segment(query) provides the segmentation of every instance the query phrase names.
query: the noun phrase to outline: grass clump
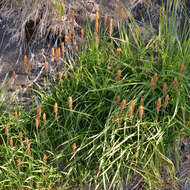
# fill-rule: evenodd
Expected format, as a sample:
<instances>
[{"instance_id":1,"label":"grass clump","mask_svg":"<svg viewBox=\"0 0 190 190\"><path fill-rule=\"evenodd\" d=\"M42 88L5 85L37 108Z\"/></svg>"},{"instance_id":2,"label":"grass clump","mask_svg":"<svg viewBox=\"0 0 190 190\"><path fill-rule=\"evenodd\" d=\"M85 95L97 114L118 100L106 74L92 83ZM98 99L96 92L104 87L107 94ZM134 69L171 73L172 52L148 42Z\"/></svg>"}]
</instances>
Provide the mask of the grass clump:
<instances>
[{"instance_id":1,"label":"grass clump","mask_svg":"<svg viewBox=\"0 0 190 190\"><path fill-rule=\"evenodd\" d=\"M188 73L190 49L188 37L183 42L177 34L174 40L163 20L160 24L161 29L158 36L152 35L152 39L148 41L144 40L138 27L135 33L133 28L129 26L129 35L121 24L120 28L120 39L114 39L111 32L109 38L95 32L85 29L88 43L82 47L78 53L77 66L70 68L56 84L54 90L50 94L39 92L42 104L27 112L21 109L6 113L2 112L0 118L1 122L0 129L1 133L0 172L0 188L7 189L36 189L57 188L67 189L90 184L97 189L108 189L119 185L124 181L129 184L133 176L138 174L142 179L142 189L162 189L168 184L175 188L177 180L175 167L179 165L180 159L175 142L179 139L181 134L190 135L189 124L189 86L190 78Z\"/></svg>"}]
</instances>

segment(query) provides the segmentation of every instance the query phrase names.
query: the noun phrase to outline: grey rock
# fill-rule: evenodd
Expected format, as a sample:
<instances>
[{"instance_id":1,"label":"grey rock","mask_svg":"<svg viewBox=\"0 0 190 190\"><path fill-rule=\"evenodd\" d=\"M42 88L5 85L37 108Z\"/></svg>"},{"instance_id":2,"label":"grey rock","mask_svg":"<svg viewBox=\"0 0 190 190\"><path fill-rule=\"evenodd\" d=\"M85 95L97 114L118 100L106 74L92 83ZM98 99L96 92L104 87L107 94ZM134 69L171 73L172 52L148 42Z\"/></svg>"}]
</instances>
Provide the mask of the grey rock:
<instances>
[{"instance_id":1,"label":"grey rock","mask_svg":"<svg viewBox=\"0 0 190 190\"><path fill-rule=\"evenodd\" d=\"M185 185L184 190L190 190L190 179L187 179Z\"/></svg>"}]
</instances>

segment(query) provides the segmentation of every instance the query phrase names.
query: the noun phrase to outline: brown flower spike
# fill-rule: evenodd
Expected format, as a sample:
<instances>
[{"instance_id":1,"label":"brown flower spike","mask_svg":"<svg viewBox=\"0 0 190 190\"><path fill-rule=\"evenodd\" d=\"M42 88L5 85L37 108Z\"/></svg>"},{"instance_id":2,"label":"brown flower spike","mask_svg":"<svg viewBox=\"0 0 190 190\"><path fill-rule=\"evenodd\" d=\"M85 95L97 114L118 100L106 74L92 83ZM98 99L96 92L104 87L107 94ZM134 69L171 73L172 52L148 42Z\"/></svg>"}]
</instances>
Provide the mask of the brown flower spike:
<instances>
[{"instance_id":1,"label":"brown flower spike","mask_svg":"<svg viewBox=\"0 0 190 190\"><path fill-rule=\"evenodd\" d=\"M29 157L31 153L30 152L30 144L29 142L26 146L28 154Z\"/></svg>"},{"instance_id":2,"label":"brown flower spike","mask_svg":"<svg viewBox=\"0 0 190 190\"><path fill-rule=\"evenodd\" d=\"M20 132L19 133L20 144L22 145L23 141L23 134L24 133Z\"/></svg>"},{"instance_id":3,"label":"brown flower spike","mask_svg":"<svg viewBox=\"0 0 190 190\"><path fill-rule=\"evenodd\" d=\"M55 51L53 47L51 50L52 57L56 56L55 55Z\"/></svg>"},{"instance_id":4,"label":"brown flower spike","mask_svg":"<svg viewBox=\"0 0 190 190\"><path fill-rule=\"evenodd\" d=\"M30 60L28 64L28 72L30 73L31 72L32 64L32 60Z\"/></svg>"},{"instance_id":5,"label":"brown flower spike","mask_svg":"<svg viewBox=\"0 0 190 190\"><path fill-rule=\"evenodd\" d=\"M15 81L16 77L16 72L14 71L13 70L12 75L12 76Z\"/></svg>"},{"instance_id":6,"label":"brown flower spike","mask_svg":"<svg viewBox=\"0 0 190 190\"><path fill-rule=\"evenodd\" d=\"M115 104L118 104L120 102L120 98L119 94L116 98Z\"/></svg>"},{"instance_id":7,"label":"brown flower spike","mask_svg":"<svg viewBox=\"0 0 190 190\"><path fill-rule=\"evenodd\" d=\"M126 105L126 99L123 99L121 103L121 104L120 110L121 114L124 109Z\"/></svg>"},{"instance_id":8,"label":"brown flower spike","mask_svg":"<svg viewBox=\"0 0 190 190\"><path fill-rule=\"evenodd\" d=\"M116 117L116 122L119 126L122 122L122 119L118 114Z\"/></svg>"},{"instance_id":9,"label":"brown flower spike","mask_svg":"<svg viewBox=\"0 0 190 190\"><path fill-rule=\"evenodd\" d=\"M37 116L35 120L35 124L37 131L39 127L39 117Z\"/></svg>"},{"instance_id":10,"label":"brown flower spike","mask_svg":"<svg viewBox=\"0 0 190 190\"><path fill-rule=\"evenodd\" d=\"M72 36L72 32L70 30L69 32L69 40L71 43Z\"/></svg>"},{"instance_id":11,"label":"brown flower spike","mask_svg":"<svg viewBox=\"0 0 190 190\"><path fill-rule=\"evenodd\" d=\"M15 110L14 115L15 120L18 120L18 112L16 111Z\"/></svg>"},{"instance_id":12,"label":"brown flower spike","mask_svg":"<svg viewBox=\"0 0 190 190\"><path fill-rule=\"evenodd\" d=\"M104 16L104 28L105 28L107 24L108 16L106 13Z\"/></svg>"},{"instance_id":13,"label":"brown flower spike","mask_svg":"<svg viewBox=\"0 0 190 190\"><path fill-rule=\"evenodd\" d=\"M44 179L45 177L45 168L46 170L45 166L42 166L42 175Z\"/></svg>"},{"instance_id":14,"label":"brown flower spike","mask_svg":"<svg viewBox=\"0 0 190 190\"><path fill-rule=\"evenodd\" d=\"M122 71L119 69L118 71L117 69L117 74L116 81L120 80Z\"/></svg>"},{"instance_id":15,"label":"brown flower spike","mask_svg":"<svg viewBox=\"0 0 190 190\"><path fill-rule=\"evenodd\" d=\"M154 89L158 79L158 77L157 73L155 73L153 78L151 79L150 86L153 90Z\"/></svg>"},{"instance_id":16,"label":"brown flower spike","mask_svg":"<svg viewBox=\"0 0 190 190\"><path fill-rule=\"evenodd\" d=\"M109 36L111 37L112 36L113 28L113 19L111 17L110 19L109 32Z\"/></svg>"},{"instance_id":17,"label":"brown flower spike","mask_svg":"<svg viewBox=\"0 0 190 190\"><path fill-rule=\"evenodd\" d=\"M55 102L54 107L54 111L56 119L58 119L58 106L57 102Z\"/></svg>"},{"instance_id":18,"label":"brown flower spike","mask_svg":"<svg viewBox=\"0 0 190 190\"><path fill-rule=\"evenodd\" d=\"M27 150L28 155L30 156L30 147L29 138L27 137L25 137L25 139Z\"/></svg>"},{"instance_id":19,"label":"brown flower spike","mask_svg":"<svg viewBox=\"0 0 190 190\"><path fill-rule=\"evenodd\" d=\"M66 47L68 39L68 37L66 33L64 38L66 39L64 39L65 45Z\"/></svg>"},{"instance_id":20,"label":"brown flower spike","mask_svg":"<svg viewBox=\"0 0 190 190\"><path fill-rule=\"evenodd\" d=\"M183 64L181 64L180 67L180 71L183 75L185 70L185 65Z\"/></svg>"},{"instance_id":21,"label":"brown flower spike","mask_svg":"<svg viewBox=\"0 0 190 190\"><path fill-rule=\"evenodd\" d=\"M60 48L57 48L56 51L56 61L59 65L60 61Z\"/></svg>"},{"instance_id":22,"label":"brown flower spike","mask_svg":"<svg viewBox=\"0 0 190 190\"><path fill-rule=\"evenodd\" d=\"M143 106L143 96L141 96L140 105Z\"/></svg>"},{"instance_id":23,"label":"brown flower spike","mask_svg":"<svg viewBox=\"0 0 190 190\"><path fill-rule=\"evenodd\" d=\"M20 171L21 165L21 158L20 158L18 159L17 160L17 167L18 171Z\"/></svg>"},{"instance_id":24,"label":"brown flower spike","mask_svg":"<svg viewBox=\"0 0 190 190\"><path fill-rule=\"evenodd\" d=\"M167 94L165 98L164 108L165 110L169 102L169 95Z\"/></svg>"},{"instance_id":25,"label":"brown flower spike","mask_svg":"<svg viewBox=\"0 0 190 190\"><path fill-rule=\"evenodd\" d=\"M7 137L8 140L9 138L9 130L8 123L5 127L5 133Z\"/></svg>"},{"instance_id":26,"label":"brown flower spike","mask_svg":"<svg viewBox=\"0 0 190 190\"><path fill-rule=\"evenodd\" d=\"M74 51L78 50L77 49L77 45L76 40L74 40L73 45Z\"/></svg>"},{"instance_id":27,"label":"brown flower spike","mask_svg":"<svg viewBox=\"0 0 190 190\"><path fill-rule=\"evenodd\" d=\"M28 60L27 55L24 55L24 70L26 73L27 69L27 64Z\"/></svg>"},{"instance_id":28,"label":"brown flower spike","mask_svg":"<svg viewBox=\"0 0 190 190\"><path fill-rule=\"evenodd\" d=\"M152 90L153 88L154 90L155 86L154 78L151 78L150 86Z\"/></svg>"},{"instance_id":29,"label":"brown flower spike","mask_svg":"<svg viewBox=\"0 0 190 190\"><path fill-rule=\"evenodd\" d=\"M30 148L30 143L28 143L27 146L27 152L29 156L31 155Z\"/></svg>"},{"instance_id":30,"label":"brown flower spike","mask_svg":"<svg viewBox=\"0 0 190 190\"><path fill-rule=\"evenodd\" d=\"M158 78L158 74L156 72L154 75L154 82L157 83Z\"/></svg>"},{"instance_id":31,"label":"brown flower spike","mask_svg":"<svg viewBox=\"0 0 190 190\"><path fill-rule=\"evenodd\" d=\"M24 92L23 91L22 87L23 86L19 85L18 86L20 93Z\"/></svg>"},{"instance_id":32,"label":"brown flower spike","mask_svg":"<svg viewBox=\"0 0 190 190\"><path fill-rule=\"evenodd\" d=\"M69 104L69 108L71 112L72 111L73 103L71 95L68 99Z\"/></svg>"},{"instance_id":33,"label":"brown flower spike","mask_svg":"<svg viewBox=\"0 0 190 190\"><path fill-rule=\"evenodd\" d=\"M42 109L41 105L40 104L37 108L37 117L41 118L39 117L41 117Z\"/></svg>"},{"instance_id":34,"label":"brown flower spike","mask_svg":"<svg viewBox=\"0 0 190 190\"><path fill-rule=\"evenodd\" d=\"M46 75L48 72L48 63L49 62L45 61L45 69Z\"/></svg>"},{"instance_id":35,"label":"brown flower spike","mask_svg":"<svg viewBox=\"0 0 190 190\"><path fill-rule=\"evenodd\" d=\"M164 96L167 90L167 83L164 83L163 88L163 94Z\"/></svg>"},{"instance_id":36,"label":"brown flower spike","mask_svg":"<svg viewBox=\"0 0 190 190\"><path fill-rule=\"evenodd\" d=\"M173 87L177 92L178 90L178 81L177 76L175 76L173 82L172 83Z\"/></svg>"},{"instance_id":37,"label":"brown flower spike","mask_svg":"<svg viewBox=\"0 0 190 190\"><path fill-rule=\"evenodd\" d=\"M62 42L61 45L62 56L64 59L64 48L65 50L64 46L64 42Z\"/></svg>"},{"instance_id":38,"label":"brown flower spike","mask_svg":"<svg viewBox=\"0 0 190 190\"><path fill-rule=\"evenodd\" d=\"M26 137L25 138L26 145L29 144L29 139L30 138Z\"/></svg>"},{"instance_id":39,"label":"brown flower spike","mask_svg":"<svg viewBox=\"0 0 190 190\"><path fill-rule=\"evenodd\" d=\"M123 20L124 16L124 10L125 9L121 8L120 15L121 20Z\"/></svg>"},{"instance_id":40,"label":"brown flower spike","mask_svg":"<svg viewBox=\"0 0 190 190\"><path fill-rule=\"evenodd\" d=\"M98 11L96 11L95 25L95 35L98 35L98 31L99 21L98 22L99 16Z\"/></svg>"},{"instance_id":41,"label":"brown flower spike","mask_svg":"<svg viewBox=\"0 0 190 190\"><path fill-rule=\"evenodd\" d=\"M75 17L75 13L76 12L72 11L72 28L74 28L74 23Z\"/></svg>"},{"instance_id":42,"label":"brown flower spike","mask_svg":"<svg viewBox=\"0 0 190 190\"><path fill-rule=\"evenodd\" d=\"M73 154L76 150L76 143L74 143L73 146Z\"/></svg>"},{"instance_id":43,"label":"brown flower spike","mask_svg":"<svg viewBox=\"0 0 190 190\"><path fill-rule=\"evenodd\" d=\"M10 147L13 148L13 140L11 136L10 141Z\"/></svg>"},{"instance_id":44,"label":"brown flower spike","mask_svg":"<svg viewBox=\"0 0 190 190\"><path fill-rule=\"evenodd\" d=\"M46 114L44 112L43 115L43 122L46 123L47 122L46 118Z\"/></svg>"},{"instance_id":45,"label":"brown flower spike","mask_svg":"<svg viewBox=\"0 0 190 190\"><path fill-rule=\"evenodd\" d=\"M133 119L134 105L134 101L132 99L129 106L129 117L131 121Z\"/></svg>"},{"instance_id":46,"label":"brown flower spike","mask_svg":"<svg viewBox=\"0 0 190 190\"><path fill-rule=\"evenodd\" d=\"M43 156L43 162L46 163L47 161L47 155L45 153Z\"/></svg>"},{"instance_id":47,"label":"brown flower spike","mask_svg":"<svg viewBox=\"0 0 190 190\"><path fill-rule=\"evenodd\" d=\"M157 103L157 113L158 115L160 110L161 104L161 98L159 96Z\"/></svg>"},{"instance_id":48,"label":"brown flower spike","mask_svg":"<svg viewBox=\"0 0 190 190\"><path fill-rule=\"evenodd\" d=\"M82 28L81 31L81 43L83 46L84 40L84 28Z\"/></svg>"},{"instance_id":49,"label":"brown flower spike","mask_svg":"<svg viewBox=\"0 0 190 190\"><path fill-rule=\"evenodd\" d=\"M144 109L142 105L140 105L139 110L139 115L140 119L142 119L144 111Z\"/></svg>"}]
</instances>

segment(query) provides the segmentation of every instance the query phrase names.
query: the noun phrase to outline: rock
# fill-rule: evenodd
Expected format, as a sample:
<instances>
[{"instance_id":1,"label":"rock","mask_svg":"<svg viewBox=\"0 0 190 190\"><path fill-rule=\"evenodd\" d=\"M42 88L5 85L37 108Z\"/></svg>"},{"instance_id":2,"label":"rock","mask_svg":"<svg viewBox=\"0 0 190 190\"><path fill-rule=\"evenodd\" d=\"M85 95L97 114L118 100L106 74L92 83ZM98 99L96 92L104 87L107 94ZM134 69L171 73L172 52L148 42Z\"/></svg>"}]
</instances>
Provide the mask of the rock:
<instances>
[{"instance_id":1,"label":"rock","mask_svg":"<svg viewBox=\"0 0 190 190\"><path fill-rule=\"evenodd\" d=\"M184 190L190 190L190 178L186 180Z\"/></svg>"}]
</instances>

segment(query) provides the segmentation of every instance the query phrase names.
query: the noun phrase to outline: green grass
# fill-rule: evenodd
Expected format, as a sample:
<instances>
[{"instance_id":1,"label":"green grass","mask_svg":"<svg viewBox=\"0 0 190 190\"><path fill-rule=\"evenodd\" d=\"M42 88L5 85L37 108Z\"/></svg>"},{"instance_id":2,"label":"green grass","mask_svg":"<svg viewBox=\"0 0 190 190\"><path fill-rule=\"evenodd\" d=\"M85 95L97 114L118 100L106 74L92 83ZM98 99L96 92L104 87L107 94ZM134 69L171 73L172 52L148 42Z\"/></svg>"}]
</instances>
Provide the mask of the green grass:
<instances>
[{"instance_id":1,"label":"green grass","mask_svg":"<svg viewBox=\"0 0 190 190\"><path fill-rule=\"evenodd\" d=\"M95 43L93 32L89 28L86 35L88 42L78 53L77 67L69 69L64 76L62 81L58 81L52 93L39 92L42 104L42 113L46 114L47 123L43 122L42 116L37 130L35 126L36 113L37 107L28 111L18 107L8 112L1 110L0 121L0 189L53 189L74 189L74 187L81 187L85 184L92 184L98 189L107 189L118 184L123 180L127 182L133 179L133 174L138 174L143 178L144 189L163 189L166 185L163 177L167 176L167 181L173 188L177 184L176 171L180 162L176 141L181 134L190 135L189 122L190 105L189 101L190 85L190 79L188 70L190 57L190 39L183 37L183 42L179 36L173 34L172 30L161 17L159 36L152 36L152 41L146 42L141 35L135 36L132 28L128 36L125 30L120 30L120 39L109 38L100 34L101 38L99 45ZM158 78L154 88L151 88L151 80L157 72ZM140 119L139 112L141 97L143 97L143 115ZM29 137L31 151L28 155L25 137ZM130 118L131 102L134 102L134 110L132 118ZM56 102L58 106L58 118L55 117L54 108ZM167 93L169 97L169 101L165 110L164 103ZM73 101L72 110L70 110L68 100L71 96ZM161 106L157 114L157 102L161 97ZM167 92L163 94L163 84L167 82ZM20 143L19 132L23 132L23 144ZM13 138L14 147L10 148L9 139ZM9 137L5 134L5 125L8 125ZM21 166L19 172L17 161L21 157ZM116 51L115 43L121 48L121 52ZM18 113L18 120L13 116L16 109ZM43 161L43 154L47 154L47 162ZM116 79L118 70L121 70L121 76ZM184 73L180 70L182 63L185 67ZM122 100L126 100L126 104L121 108ZM120 95L120 100L116 105L116 99ZM177 76L177 85L173 82ZM76 148L73 152L73 146L76 142ZM42 167L46 168L43 176ZM175 166L172 160L174 156Z\"/></svg>"}]
</instances>

